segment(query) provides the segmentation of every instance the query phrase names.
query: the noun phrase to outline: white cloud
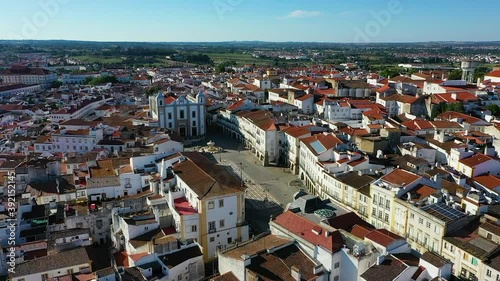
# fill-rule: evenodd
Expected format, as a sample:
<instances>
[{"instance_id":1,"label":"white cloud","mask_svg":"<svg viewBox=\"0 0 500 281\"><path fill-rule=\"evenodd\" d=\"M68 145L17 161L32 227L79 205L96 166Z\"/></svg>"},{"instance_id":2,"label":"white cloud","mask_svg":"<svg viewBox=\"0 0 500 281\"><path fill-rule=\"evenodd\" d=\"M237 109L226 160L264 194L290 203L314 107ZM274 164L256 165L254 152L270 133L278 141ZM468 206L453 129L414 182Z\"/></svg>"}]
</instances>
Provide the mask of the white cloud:
<instances>
[{"instance_id":1,"label":"white cloud","mask_svg":"<svg viewBox=\"0 0 500 281\"><path fill-rule=\"evenodd\" d=\"M284 17L280 17L283 19L298 18L302 18L318 16L322 14L320 11L314 11L300 10L296 10L291 12L286 16Z\"/></svg>"}]
</instances>

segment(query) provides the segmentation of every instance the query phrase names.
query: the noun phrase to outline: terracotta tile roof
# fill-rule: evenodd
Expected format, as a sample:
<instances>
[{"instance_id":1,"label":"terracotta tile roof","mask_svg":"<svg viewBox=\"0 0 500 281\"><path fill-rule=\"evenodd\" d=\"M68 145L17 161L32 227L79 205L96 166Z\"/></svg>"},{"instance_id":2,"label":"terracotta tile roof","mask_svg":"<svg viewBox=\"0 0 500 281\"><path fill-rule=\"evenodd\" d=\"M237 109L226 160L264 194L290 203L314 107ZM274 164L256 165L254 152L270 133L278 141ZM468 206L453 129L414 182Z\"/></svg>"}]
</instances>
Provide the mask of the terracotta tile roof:
<instances>
[{"instance_id":1,"label":"terracotta tile roof","mask_svg":"<svg viewBox=\"0 0 500 281\"><path fill-rule=\"evenodd\" d=\"M466 102L479 100L479 98L473 94L469 92L465 91L462 92L446 93L432 95L432 97L436 99L439 102L444 102L451 103L463 101Z\"/></svg>"},{"instance_id":2,"label":"terracotta tile roof","mask_svg":"<svg viewBox=\"0 0 500 281\"><path fill-rule=\"evenodd\" d=\"M350 165L348 166L354 167L361 164L366 162L369 161L367 158L360 158L360 159L353 161L347 164Z\"/></svg>"},{"instance_id":3,"label":"terracotta tile roof","mask_svg":"<svg viewBox=\"0 0 500 281\"><path fill-rule=\"evenodd\" d=\"M380 179L382 180L389 183L401 186L404 186L409 184L419 179L421 177L420 176L402 169L396 169L384 176Z\"/></svg>"},{"instance_id":4,"label":"terracotta tile roof","mask_svg":"<svg viewBox=\"0 0 500 281\"><path fill-rule=\"evenodd\" d=\"M233 259L242 260L242 256L245 255L251 256L262 252L263 251L288 244L292 242L292 240L288 239L275 235L270 234L263 237L259 239L249 242L231 250L224 253L223 255Z\"/></svg>"},{"instance_id":5,"label":"terracotta tile roof","mask_svg":"<svg viewBox=\"0 0 500 281\"><path fill-rule=\"evenodd\" d=\"M212 162L201 154L196 152L184 152L180 154L187 159L184 161L173 165L174 173L179 177L197 194L199 199L221 196L243 192L245 188L241 186L240 181L229 174L227 172L224 168Z\"/></svg>"},{"instance_id":6,"label":"terracotta tile roof","mask_svg":"<svg viewBox=\"0 0 500 281\"><path fill-rule=\"evenodd\" d=\"M500 77L500 70L497 70L490 72L484 75L487 76L496 77Z\"/></svg>"},{"instance_id":7,"label":"terracotta tile roof","mask_svg":"<svg viewBox=\"0 0 500 281\"><path fill-rule=\"evenodd\" d=\"M310 221L290 211L287 211L277 217L274 221L277 224L283 227L295 235L315 245L318 245L322 247L332 253L339 251L343 246L344 241L339 231L334 231L328 236L325 235L325 228L318 234L315 233L311 230L317 225Z\"/></svg>"},{"instance_id":8,"label":"terracotta tile roof","mask_svg":"<svg viewBox=\"0 0 500 281\"><path fill-rule=\"evenodd\" d=\"M436 189L433 188L426 185L419 184L418 186L414 188L411 192L412 195L413 193L415 197L412 196L412 200L420 200L425 198L436 192Z\"/></svg>"},{"instance_id":9,"label":"terracotta tile roof","mask_svg":"<svg viewBox=\"0 0 500 281\"><path fill-rule=\"evenodd\" d=\"M315 134L315 135L301 139L301 142L305 144L308 148L314 155L318 155L322 153L327 150L335 148L338 144L343 144L343 141L336 137L335 135L331 134ZM315 142L319 142L324 148L326 150L322 151L317 151L314 145Z\"/></svg>"},{"instance_id":10,"label":"terracotta tile roof","mask_svg":"<svg viewBox=\"0 0 500 281\"><path fill-rule=\"evenodd\" d=\"M474 167L488 161L492 160L494 159L489 156L484 154L478 153L466 158L464 158L459 160L459 162L466 166L470 167ZM497 165L500 165L500 164L497 160Z\"/></svg>"},{"instance_id":11,"label":"terracotta tile roof","mask_svg":"<svg viewBox=\"0 0 500 281\"><path fill-rule=\"evenodd\" d=\"M295 281L291 273L291 268L296 268L301 274L301 280L315 280L320 275L324 274L323 272L316 275L313 270L316 264L311 259L300 250L298 246L294 245L290 245L270 253L265 252L254 258L252 258L250 265L247 266L248 271L258 276L258 280L267 281L283 280L284 281Z\"/></svg>"},{"instance_id":12,"label":"terracotta tile roof","mask_svg":"<svg viewBox=\"0 0 500 281\"><path fill-rule=\"evenodd\" d=\"M115 169L119 169L124 166L129 165L130 165L130 159L128 158L109 158L111 159L106 159L97 161L97 167L93 167L89 168L90 174L92 178L105 177L115 176Z\"/></svg>"},{"instance_id":13,"label":"terracotta tile roof","mask_svg":"<svg viewBox=\"0 0 500 281\"><path fill-rule=\"evenodd\" d=\"M90 131L89 129L79 129L75 130L66 130L66 135L79 135L84 136L89 135Z\"/></svg>"},{"instance_id":14,"label":"terracotta tile roof","mask_svg":"<svg viewBox=\"0 0 500 281\"><path fill-rule=\"evenodd\" d=\"M239 281L239 279L230 271L222 275L215 277L209 280L212 281Z\"/></svg>"},{"instance_id":15,"label":"terracotta tile roof","mask_svg":"<svg viewBox=\"0 0 500 281\"><path fill-rule=\"evenodd\" d=\"M291 136L296 138L302 136L312 133L309 130L309 128L313 127L313 125L307 125L305 126L291 126L282 130L285 133Z\"/></svg>"},{"instance_id":16,"label":"terracotta tile roof","mask_svg":"<svg viewBox=\"0 0 500 281\"><path fill-rule=\"evenodd\" d=\"M376 90L376 92L381 93L383 93L384 92L392 89L389 85L385 85L381 87Z\"/></svg>"},{"instance_id":17,"label":"terracotta tile roof","mask_svg":"<svg viewBox=\"0 0 500 281\"><path fill-rule=\"evenodd\" d=\"M334 88L330 89L319 89L315 90L315 94L318 94L324 96L331 96L336 94L336 89L332 89Z\"/></svg>"},{"instance_id":18,"label":"terracotta tile roof","mask_svg":"<svg viewBox=\"0 0 500 281\"><path fill-rule=\"evenodd\" d=\"M472 180L487 188L491 190L493 190L500 187L500 178L494 176L490 174L485 174L483 175L482 175L472 178Z\"/></svg>"},{"instance_id":19,"label":"terracotta tile roof","mask_svg":"<svg viewBox=\"0 0 500 281\"><path fill-rule=\"evenodd\" d=\"M454 128L458 129L462 128L462 126L456 122L444 120L442 121L430 121L431 124L434 128L439 129Z\"/></svg>"},{"instance_id":20,"label":"terracotta tile roof","mask_svg":"<svg viewBox=\"0 0 500 281\"><path fill-rule=\"evenodd\" d=\"M353 229L355 225L369 229L370 229L370 231L374 230L374 227L373 227L362 219L355 213L354 212L351 212L327 219L327 224L336 229L341 229L349 232Z\"/></svg>"},{"instance_id":21,"label":"terracotta tile roof","mask_svg":"<svg viewBox=\"0 0 500 281\"><path fill-rule=\"evenodd\" d=\"M295 99L297 100L302 101L305 101L314 97L313 96L312 94L307 94L301 97Z\"/></svg>"},{"instance_id":22,"label":"terracotta tile roof","mask_svg":"<svg viewBox=\"0 0 500 281\"><path fill-rule=\"evenodd\" d=\"M384 247L387 247L394 242L398 240L405 240L404 238L396 234L384 229L376 229L378 230L374 230L364 237Z\"/></svg>"},{"instance_id":23,"label":"terracotta tile roof","mask_svg":"<svg viewBox=\"0 0 500 281\"><path fill-rule=\"evenodd\" d=\"M364 239L367 235L373 231L373 229L374 228L365 226L357 225L357 224L353 226L350 232L352 234L361 239Z\"/></svg>"},{"instance_id":24,"label":"terracotta tile roof","mask_svg":"<svg viewBox=\"0 0 500 281\"><path fill-rule=\"evenodd\" d=\"M402 122L402 125L406 127L411 130L415 131L428 129L432 129L434 128L431 123L431 122L426 120L422 120L414 119L416 120L411 120Z\"/></svg>"},{"instance_id":25,"label":"terracotta tile roof","mask_svg":"<svg viewBox=\"0 0 500 281\"><path fill-rule=\"evenodd\" d=\"M407 265L402 262L398 259L391 255L385 257L384 261L378 265L373 265L363 273L359 276L364 280L371 281L389 281L398 280L397 277L401 275L408 267Z\"/></svg>"},{"instance_id":26,"label":"terracotta tile roof","mask_svg":"<svg viewBox=\"0 0 500 281\"><path fill-rule=\"evenodd\" d=\"M445 120L453 121L455 119L459 119L463 120L457 122L460 123L464 122L469 124L482 123L487 123L487 122L475 117L465 114L457 112L452 111L448 111L443 113L442 113L437 116L438 119Z\"/></svg>"},{"instance_id":27,"label":"terracotta tile roof","mask_svg":"<svg viewBox=\"0 0 500 281\"><path fill-rule=\"evenodd\" d=\"M360 129L348 127L346 127L339 130L346 135L355 136L367 136L371 134L365 129Z\"/></svg>"},{"instance_id":28,"label":"terracotta tile roof","mask_svg":"<svg viewBox=\"0 0 500 281\"><path fill-rule=\"evenodd\" d=\"M227 106L227 110L233 111L244 105L244 104L246 100L247 99L243 99L233 104L228 107Z\"/></svg>"},{"instance_id":29,"label":"terracotta tile roof","mask_svg":"<svg viewBox=\"0 0 500 281\"><path fill-rule=\"evenodd\" d=\"M167 105L175 102L176 100L176 98L172 96L169 96L165 98L165 104L167 104Z\"/></svg>"}]
</instances>

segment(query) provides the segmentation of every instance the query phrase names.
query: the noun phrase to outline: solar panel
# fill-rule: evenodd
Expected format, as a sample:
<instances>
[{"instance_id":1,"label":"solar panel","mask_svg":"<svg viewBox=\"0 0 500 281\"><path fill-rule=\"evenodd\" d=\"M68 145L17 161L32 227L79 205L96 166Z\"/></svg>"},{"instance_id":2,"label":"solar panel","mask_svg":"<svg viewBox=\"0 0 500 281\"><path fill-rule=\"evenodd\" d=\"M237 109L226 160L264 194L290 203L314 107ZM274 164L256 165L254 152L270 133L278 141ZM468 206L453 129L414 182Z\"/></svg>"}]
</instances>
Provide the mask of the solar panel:
<instances>
[{"instance_id":1,"label":"solar panel","mask_svg":"<svg viewBox=\"0 0 500 281\"><path fill-rule=\"evenodd\" d=\"M423 207L422 208L422 209L430 214L435 216L443 220L450 221L452 221L462 217L466 215L465 214L443 203L438 203L430 205Z\"/></svg>"},{"instance_id":2,"label":"solar panel","mask_svg":"<svg viewBox=\"0 0 500 281\"><path fill-rule=\"evenodd\" d=\"M312 148L316 151L317 154L324 152L327 149L320 143L322 142L320 142L316 140L317 141L315 141L310 144Z\"/></svg>"}]
</instances>

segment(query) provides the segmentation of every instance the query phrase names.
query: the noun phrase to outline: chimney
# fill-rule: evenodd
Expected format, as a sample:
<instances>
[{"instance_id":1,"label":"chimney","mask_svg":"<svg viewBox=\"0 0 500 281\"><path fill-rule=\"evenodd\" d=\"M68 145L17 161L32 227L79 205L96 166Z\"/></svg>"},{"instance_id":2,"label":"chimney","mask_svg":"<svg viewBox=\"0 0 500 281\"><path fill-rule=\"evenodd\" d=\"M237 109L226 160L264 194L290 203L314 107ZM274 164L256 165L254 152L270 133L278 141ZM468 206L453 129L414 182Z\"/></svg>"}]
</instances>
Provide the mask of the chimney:
<instances>
[{"instance_id":1,"label":"chimney","mask_svg":"<svg viewBox=\"0 0 500 281\"><path fill-rule=\"evenodd\" d=\"M377 257L376 265L379 265L384 262L385 258L386 257L382 255Z\"/></svg>"},{"instance_id":2,"label":"chimney","mask_svg":"<svg viewBox=\"0 0 500 281\"><path fill-rule=\"evenodd\" d=\"M244 253L241 257L241 258L244 262L244 266L246 267L250 265L251 263L251 259L249 255L245 254Z\"/></svg>"},{"instance_id":3,"label":"chimney","mask_svg":"<svg viewBox=\"0 0 500 281\"><path fill-rule=\"evenodd\" d=\"M466 182L466 176L462 175L461 174L458 180L458 184L461 186L465 186Z\"/></svg>"},{"instance_id":4,"label":"chimney","mask_svg":"<svg viewBox=\"0 0 500 281\"><path fill-rule=\"evenodd\" d=\"M292 266L291 269L291 275L293 279L297 281L301 281L302 280L300 271L296 266Z\"/></svg>"},{"instance_id":5,"label":"chimney","mask_svg":"<svg viewBox=\"0 0 500 281\"><path fill-rule=\"evenodd\" d=\"M55 179L56 185L56 190L58 194L60 194L60 190L59 186L60 182L59 184L59 179L57 178Z\"/></svg>"},{"instance_id":6,"label":"chimney","mask_svg":"<svg viewBox=\"0 0 500 281\"><path fill-rule=\"evenodd\" d=\"M322 273L323 271L323 267L322 265L318 265L313 268L313 273L314 275L318 275Z\"/></svg>"}]
</instances>

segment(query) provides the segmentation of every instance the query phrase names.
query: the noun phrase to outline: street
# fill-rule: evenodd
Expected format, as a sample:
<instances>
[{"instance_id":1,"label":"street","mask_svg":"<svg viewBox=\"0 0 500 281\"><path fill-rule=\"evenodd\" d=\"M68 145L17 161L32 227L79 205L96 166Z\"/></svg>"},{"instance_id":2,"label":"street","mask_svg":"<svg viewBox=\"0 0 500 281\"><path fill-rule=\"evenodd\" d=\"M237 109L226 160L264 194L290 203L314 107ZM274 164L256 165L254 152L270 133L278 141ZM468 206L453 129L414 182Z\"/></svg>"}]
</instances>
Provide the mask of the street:
<instances>
[{"instance_id":1,"label":"street","mask_svg":"<svg viewBox=\"0 0 500 281\"><path fill-rule=\"evenodd\" d=\"M258 164L255 158L249 150L244 150L244 145L232 139L217 132L208 132L206 140L202 143L193 144L196 146L205 146L208 141L213 141L215 145L223 148L223 152L210 155L206 155L221 164L228 167L228 171L239 179L241 174L247 187L246 192L246 218L254 229L257 225L260 233L268 229L268 222L271 215L277 215L281 213L288 203L292 201L294 193L300 189L301 185L297 183L297 176L291 173L287 172L281 167L264 167ZM187 151L193 150L195 147L186 148Z\"/></svg>"}]
</instances>

